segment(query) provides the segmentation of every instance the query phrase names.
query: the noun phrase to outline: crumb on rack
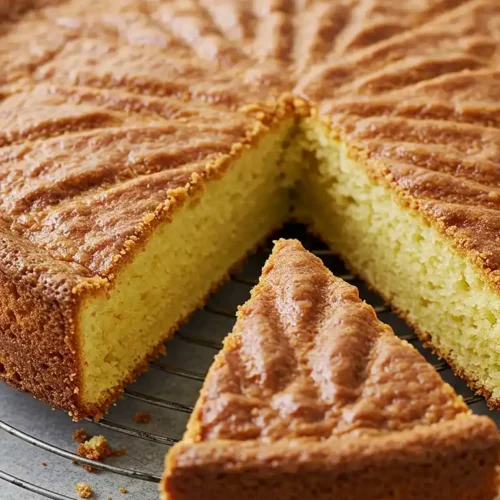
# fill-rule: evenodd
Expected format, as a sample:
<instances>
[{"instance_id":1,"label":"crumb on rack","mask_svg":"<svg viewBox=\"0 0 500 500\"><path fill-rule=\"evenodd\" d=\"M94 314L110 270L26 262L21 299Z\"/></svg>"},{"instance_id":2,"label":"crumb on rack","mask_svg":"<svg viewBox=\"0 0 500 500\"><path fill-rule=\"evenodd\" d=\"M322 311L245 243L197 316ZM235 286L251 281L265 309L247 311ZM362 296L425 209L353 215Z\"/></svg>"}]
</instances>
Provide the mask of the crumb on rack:
<instances>
[{"instance_id":1,"label":"crumb on rack","mask_svg":"<svg viewBox=\"0 0 500 500\"><path fill-rule=\"evenodd\" d=\"M113 454L111 449L107 440L104 436L95 436L90 439L80 443L77 449L77 455L93 460L97 461L101 461Z\"/></svg>"},{"instance_id":2,"label":"crumb on rack","mask_svg":"<svg viewBox=\"0 0 500 500\"><path fill-rule=\"evenodd\" d=\"M151 420L151 414L148 412L136 412L133 417L133 421L136 423L149 423Z\"/></svg>"},{"instance_id":3,"label":"crumb on rack","mask_svg":"<svg viewBox=\"0 0 500 500\"><path fill-rule=\"evenodd\" d=\"M113 456L121 456L126 453L126 449L114 450L111 448L107 440L104 436L100 435L101 436L94 436L89 440L79 444L77 451L77 454L86 458L97 461L102 461L108 457Z\"/></svg>"},{"instance_id":4,"label":"crumb on rack","mask_svg":"<svg viewBox=\"0 0 500 500\"><path fill-rule=\"evenodd\" d=\"M88 440L89 438L88 434L86 433L85 429L81 428L79 428L74 431L72 435L72 439L73 441L78 443L82 443Z\"/></svg>"},{"instance_id":5,"label":"crumb on rack","mask_svg":"<svg viewBox=\"0 0 500 500\"><path fill-rule=\"evenodd\" d=\"M80 498L88 498L92 497L93 493L92 489L88 484L84 483L80 483L76 484L75 489L75 490L77 494L78 494Z\"/></svg>"},{"instance_id":6,"label":"crumb on rack","mask_svg":"<svg viewBox=\"0 0 500 500\"><path fill-rule=\"evenodd\" d=\"M128 490L126 488L120 487L119 490L120 493L124 494L128 493Z\"/></svg>"}]
</instances>

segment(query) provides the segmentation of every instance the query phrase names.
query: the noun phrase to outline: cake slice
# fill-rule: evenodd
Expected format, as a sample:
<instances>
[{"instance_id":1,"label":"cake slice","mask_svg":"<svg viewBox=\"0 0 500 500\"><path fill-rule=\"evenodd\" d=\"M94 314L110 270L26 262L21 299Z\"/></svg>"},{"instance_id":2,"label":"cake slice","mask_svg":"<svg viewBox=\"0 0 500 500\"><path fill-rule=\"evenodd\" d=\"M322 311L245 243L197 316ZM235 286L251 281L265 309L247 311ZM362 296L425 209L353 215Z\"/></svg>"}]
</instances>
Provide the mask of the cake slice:
<instances>
[{"instance_id":1,"label":"cake slice","mask_svg":"<svg viewBox=\"0 0 500 500\"><path fill-rule=\"evenodd\" d=\"M167 98L143 97L124 92L50 86L39 86L26 95L13 94L0 103L0 123L5 131L0 147L0 379L70 413L76 419L101 416L127 385L147 364L163 347L163 343L245 255L282 224L289 212L293 168L284 168L281 159L294 119L263 108L257 119L251 109L237 111ZM20 140L24 133L32 139L29 145L2 144L13 136Z\"/></svg>"},{"instance_id":2,"label":"cake slice","mask_svg":"<svg viewBox=\"0 0 500 500\"><path fill-rule=\"evenodd\" d=\"M307 252L297 241L279 240L250 299L239 311L236 325L210 369L183 440L172 448L166 460L166 470L162 485L163 497L168 500L318 499L494 499L497 493L495 473L499 444L496 426L486 417L472 415L465 404L411 345L395 336L391 329L378 320L372 307L360 300L357 289L332 275L318 258Z\"/></svg>"}]
</instances>

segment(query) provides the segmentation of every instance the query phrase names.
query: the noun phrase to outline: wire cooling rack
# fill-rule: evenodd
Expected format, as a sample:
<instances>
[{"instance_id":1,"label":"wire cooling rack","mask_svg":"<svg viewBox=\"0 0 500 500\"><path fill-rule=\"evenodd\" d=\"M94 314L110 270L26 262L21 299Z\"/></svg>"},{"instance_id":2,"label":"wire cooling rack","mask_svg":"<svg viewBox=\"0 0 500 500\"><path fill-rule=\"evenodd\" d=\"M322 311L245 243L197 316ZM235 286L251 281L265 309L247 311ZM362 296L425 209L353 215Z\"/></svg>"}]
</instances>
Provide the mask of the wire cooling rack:
<instances>
[{"instance_id":1,"label":"wire cooling rack","mask_svg":"<svg viewBox=\"0 0 500 500\"><path fill-rule=\"evenodd\" d=\"M158 498L158 482L162 473L164 454L182 435L205 375L226 334L233 328L237 306L248 299L250 289L256 282L271 247L271 239L263 250L252 256L222 289L211 297L206 307L195 313L189 322L167 345L168 354L152 363L148 371L127 388L123 396L100 422L73 423L64 412L56 411L27 395L0 384L0 500L39 500L45 498L65 500L78 498L74 488L77 483L87 483L93 488L95 500L120 499L154 500ZM367 290L360 281L347 272L339 260L331 254L323 244L309 235L303 226L289 223L277 236L298 238L337 275L359 287L362 298L374 306L381 320L391 325L397 334L415 345L433 365L443 378L457 390L476 413L489 414L500 424L500 412L489 411L483 399L474 395L452 372L446 363L424 350L413 332L404 322L394 315L377 295ZM76 456L76 444L72 442L72 432L82 426L89 435L104 434L113 448L127 447L126 455L109 459L104 463L98 463ZM136 412L148 412L151 416L150 423L135 423L133 417ZM74 463L76 459L80 463L92 465L97 471L90 473Z\"/></svg>"}]
</instances>

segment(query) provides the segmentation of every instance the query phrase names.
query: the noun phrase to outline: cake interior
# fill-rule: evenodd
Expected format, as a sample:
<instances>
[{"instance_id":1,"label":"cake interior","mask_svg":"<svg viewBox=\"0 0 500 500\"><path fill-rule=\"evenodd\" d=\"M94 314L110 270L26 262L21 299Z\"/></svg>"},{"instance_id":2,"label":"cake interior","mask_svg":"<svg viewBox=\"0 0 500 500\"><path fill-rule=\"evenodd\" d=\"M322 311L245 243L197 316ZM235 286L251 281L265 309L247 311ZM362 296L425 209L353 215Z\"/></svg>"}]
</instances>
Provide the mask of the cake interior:
<instances>
[{"instance_id":1,"label":"cake interior","mask_svg":"<svg viewBox=\"0 0 500 500\"><path fill-rule=\"evenodd\" d=\"M284 162L284 149L293 130L292 123L289 119L265 135L252 149L246 149L221 178L207 182L202 196L196 196L183 205L174 215L171 222L166 222L157 228L143 249L118 275L113 288L108 293L89 297L81 308L79 320L83 373L83 386L82 401L87 408L98 407L108 402L119 388L129 381L145 361L174 331L177 327L227 275L229 269L239 262L270 233L279 227L288 216L291 201L290 188L296 175L296 166L288 153Z\"/></svg>"},{"instance_id":2,"label":"cake interior","mask_svg":"<svg viewBox=\"0 0 500 500\"><path fill-rule=\"evenodd\" d=\"M291 208L297 218L309 224L352 269L371 285L425 336L432 335L432 344L444 358L464 370L469 382L490 390L493 398L500 398L500 372L498 352L500 344L500 297L488 288L478 271L455 251L442 235L422 218L398 203L389 191L369 178L364 167L348 157L348 146L331 138L326 127L312 118L301 120L299 133L295 120L287 119L234 161L220 179L208 181L202 194L184 204L169 221L158 227L141 252L122 269L109 293L89 297L82 306L79 319L83 373L82 403L89 409L102 406L113 399L113 394L132 378L154 352L221 281L233 266L290 216Z\"/></svg>"},{"instance_id":3,"label":"cake interior","mask_svg":"<svg viewBox=\"0 0 500 500\"><path fill-rule=\"evenodd\" d=\"M358 275L377 291L412 324L416 326L423 337L431 338L434 349L449 362L462 369L472 385L476 383L490 391L493 399L500 397L500 297L486 285L479 273L466 259L461 257L445 238L421 216L398 203L388 189L373 182L368 176L364 167L349 157L347 146L332 139L324 125L309 119L302 123L307 147L316 155L300 182L297 211L343 260Z\"/></svg>"}]
</instances>

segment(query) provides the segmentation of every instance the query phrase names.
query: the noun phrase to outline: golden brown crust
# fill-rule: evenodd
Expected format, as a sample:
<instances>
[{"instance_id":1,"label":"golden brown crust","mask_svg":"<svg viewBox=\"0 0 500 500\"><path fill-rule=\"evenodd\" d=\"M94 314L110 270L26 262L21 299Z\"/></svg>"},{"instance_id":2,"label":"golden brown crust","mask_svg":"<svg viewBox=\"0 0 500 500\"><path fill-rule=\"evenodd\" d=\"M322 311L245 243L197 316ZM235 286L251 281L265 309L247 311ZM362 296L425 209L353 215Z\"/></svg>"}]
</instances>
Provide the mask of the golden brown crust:
<instances>
[{"instance_id":1,"label":"golden brown crust","mask_svg":"<svg viewBox=\"0 0 500 500\"><path fill-rule=\"evenodd\" d=\"M72 321L71 308L63 300L59 303L40 293L39 289L32 287L1 271L0 281L0 378L15 387L26 391L56 407L61 407L70 412L76 412L79 403L76 389L79 383L79 375L76 354L77 348L74 336L74 327Z\"/></svg>"},{"instance_id":2,"label":"golden brown crust","mask_svg":"<svg viewBox=\"0 0 500 500\"><path fill-rule=\"evenodd\" d=\"M497 60L498 29L495 24L487 21L498 17L498 4L490 0L475 0L455 3L451 8L441 9L436 18L431 17L421 25L414 25L414 29L410 29L341 58L332 57L312 67L297 83L295 91L317 104L322 114L328 115L340 99L357 97L362 101L366 100L375 102L387 95L397 95L401 90L409 95L413 87L446 74L459 75L462 71L483 68L493 69Z\"/></svg>"},{"instance_id":3,"label":"golden brown crust","mask_svg":"<svg viewBox=\"0 0 500 500\"><path fill-rule=\"evenodd\" d=\"M495 498L495 469L499 445L496 427L488 418L472 416L463 402L413 347L394 336L392 330L378 321L372 308L361 301L355 288L332 275L317 258L305 251L298 242L279 240L249 301L239 310L237 323L210 369L188 426L184 441L174 447L168 458L163 488L172 500L193 498L193 493L203 482L205 498L256 498L272 498L279 488L280 498L295 498L299 490L302 498L342 498L348 493L357 498L388 498L391 490L394 498L441 498L445 491L445 498ZM471 495L477 485L471 476L460 483L455 467L474 470L483 480L484 489ZM424 479L429 466L435 471L432 478Z\"/></svg>"},{"instance_id":4,"label":"golden brown crust","mask_svg":"<svg viewBox=\"0 0 500 500\"><path fill-rule=\"evenodd\" d=\"M496 498L497 490L496 464L498 459L498 440L494 424L485 417L472 416L445 423L439 423L393 434L377 436L343 436L320 442L307 440L300 441L286 440L274 443L222 441L193 444L184 442L176 445L166 459L166 466L169 473L163 483L164 498L170 500L198 498L197 493L203 487L203 498L209 500L222 500L234 498L267 500L278 497L285 500L296 498L310 499L352 498L358 500L370 500L374 498L415 499L435 499L480 500Z\"/></svg>"}]
</instances>

